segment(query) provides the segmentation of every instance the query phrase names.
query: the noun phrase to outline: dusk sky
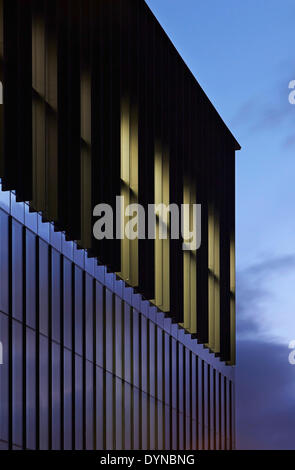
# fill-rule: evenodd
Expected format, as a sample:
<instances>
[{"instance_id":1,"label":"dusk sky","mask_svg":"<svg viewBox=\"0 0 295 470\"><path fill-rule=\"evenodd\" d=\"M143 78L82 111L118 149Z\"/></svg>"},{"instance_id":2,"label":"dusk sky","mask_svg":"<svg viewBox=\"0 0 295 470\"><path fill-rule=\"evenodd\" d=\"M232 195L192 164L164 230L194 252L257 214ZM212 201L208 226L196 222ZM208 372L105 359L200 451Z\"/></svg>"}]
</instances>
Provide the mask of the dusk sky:
<instances>
[{"instance_id":1,"label":"dusk sky","mask_svg":"<svg viewBox=\"0 0 295 470\"><path fill-rule=\"evenodd\" d=\"M289 364L290 342L295 339L295 168L295 106L289 103L289 82L295 79L295 0L245 0L147 0L148 4L204 90L243 148L237 155L237 323L238 331L237 410L238 449L295 449L294 427L295 423L295 365Z\"/></svg>"}]
</instances>

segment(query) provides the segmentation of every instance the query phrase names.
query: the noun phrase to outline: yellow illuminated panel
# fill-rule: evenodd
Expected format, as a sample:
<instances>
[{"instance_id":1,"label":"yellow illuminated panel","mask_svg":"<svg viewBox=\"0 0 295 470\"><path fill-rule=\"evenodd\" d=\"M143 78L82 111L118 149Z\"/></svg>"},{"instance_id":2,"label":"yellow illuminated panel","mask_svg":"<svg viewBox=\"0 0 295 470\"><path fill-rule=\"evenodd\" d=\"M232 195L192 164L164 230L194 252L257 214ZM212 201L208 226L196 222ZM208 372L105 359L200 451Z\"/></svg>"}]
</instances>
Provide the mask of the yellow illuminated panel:
<instances>
[{"instance_id":1,"label":"yellow illuminated panel","mask_svg":"<svg viewBox=\"0 0 295 470\"><path fill-rule=\"evenodd\" d=\"M191 325L190 306L191 295L190 276L190 262L191 260L190 251L184 251L183 256L183 261L184 269L183 273L184 279L184 317L183 315L184 320L182 325L185 329L190 330ZM183 202L186 206L190 204L190 183L189 178L185 178L184 183L183 198ZM184 219L184 226L190 226L190 213L189 209L184 211L183 215Z\"/></svg>"},{"instance_id":2,"label":"yellow illuminated panel","mask_svg":"<svg viewBox=\"0 0 295 470\"><path fill-rule=\"evenodd\" d=\"M235 262L235 236L234 231L231 235L230 246L230 324L231 332L230 330L231 346L231 356L230 365L235 365L236 361L236 302L236 285Z\"/></svg>"},{"instance_id":3,"label":"yellow illuminated panel","mask_svg":"<svg viewBox=\"0 0 295 470\"><path fill-rule=\"evenodd\" d=\"M137 105L131 105L130 112L130 203L134 204L138 202L138 112ZM138 270L139 266L138 259L138 240L136 239L130 241L130 273L131 285L136 286L138 285Z\"/></svg>"},{"instance_id":4,"label":"yellow illuminated panel","mask_svg":"<svg viewBox=\"0 0 295 470\"><path fill-rule=\"evenodd\" d=\"M215 320L214 318L215 326L215 333L214 342L215 346L214 349L215 353L220 353L220 230L219 215L217 211L215 211L214 238L214 302Z\"/></svg>"},{"instance_id":5,"label":"yellow illuminated panel","mask_svg":"<svg viewBox=\"0 0 295 470\"><path fill-rule=\"evenodd\" d=\"M165 211L161 212L156 210L156 229L155 252L155 297L154 302L162 311L167 312L170 310L170 249L169 232L170 228L169 221L169 215ZM156 141L155 150L155 206L163 204L167 207L169 206L170 193L169 186L169 155L167 147ZM168 234L165 238L164 234Z\"/></svg>"},{"instance_id":6,"label":"yellow illuminated panel","mask_svg":"<svg viewBox=\"0 0 295 470\"><path fill-rule=\"evenodd\" d=\"M197 250L192 250L188 253L190 253L190 319L191 317L190 324L190 333L195 334L197 333ZM190 191L191 196L190 217L190 222L191 228L194 221L193 211L193 207L192 205L197 203L196 194L196 185L194 181L191 185L191 193ZM199 230L198 226L196 230Z\"/></svg>"},{"instance_id":7,"label":"yellow illuminated panel","mask_svg":"<svg viewBox=\"0 0 295 470\"><path fill-rule=\"evenodd\" d=\"M209 341L208 346L213 352L218 353L220 352L220 256L219 241L220 237L219 232L219 216L217 211L213 204L211 203L208 210L208 298L209 306L208 304L209 313L208 311L209 321Z\"/></svg>"},{"instance_id":8,"label":"yellow illuminated panel","mask_svg":"<svg viewBox=\"0 0 295 470\"><path fill-rule=\"evenodd\" d=\"M138 202L138 113L137 106L131 103L127 97L123 97L121 104L121 189L122 205L121 209L122 213L121 222L122 220L121 231L122 236L121 249L121 271L119 274L130 286L138 286L138 239L130 240L125 234L125 226L129 219L125 214L126 209L130 204L134 204Z\"/></svg>"},{"instance_id":9,"label":"yellow illuminated panel","mask_svg":"<svg viewBox=\"0 0 295 470\"><path fill-rule=\"evenodd\" d=\"M183 251L184 281L184 321L181 325L192 334L197 333L196 302L196 298L197 292L196 287L196 250ZM196 194L195 183L188 177L184 177L184 187L183 202L186 208L183 213L184 221L184 225L189 228L190 233L194 229L193 225L194 221L193 206L196 202Z\"/></svg>"}]
</instances>

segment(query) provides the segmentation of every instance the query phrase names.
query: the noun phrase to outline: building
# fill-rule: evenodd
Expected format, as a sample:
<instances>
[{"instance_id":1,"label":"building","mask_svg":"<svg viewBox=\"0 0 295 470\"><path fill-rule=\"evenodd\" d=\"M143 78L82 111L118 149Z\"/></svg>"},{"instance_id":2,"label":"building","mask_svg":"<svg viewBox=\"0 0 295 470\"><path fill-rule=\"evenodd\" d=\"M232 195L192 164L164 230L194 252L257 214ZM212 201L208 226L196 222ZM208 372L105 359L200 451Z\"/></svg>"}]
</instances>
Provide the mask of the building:
<instances>
[{"instance_id":1,"label":"building","mask_svg":"<svg viewBox=\"0 0 295 470\"><path fill-rule=\"evenodd\" d=\"M239 146L143 0L1 0L0 5L1 76L4 103L1 107L0 207L0 340L3 350L3 363L0 368L0 448L60 449L230 449L235 447L235 153ZM94 207L101 202L114 207L118 195L124 196L126 204L139 202L144 208L153 203L202 205L202 243L198 250L182 251L183 239L98 240L93 237ZM190 225L192 208L184 221ZM158 218L157 233L162 222Z\"/></svg>"}]
</instances>

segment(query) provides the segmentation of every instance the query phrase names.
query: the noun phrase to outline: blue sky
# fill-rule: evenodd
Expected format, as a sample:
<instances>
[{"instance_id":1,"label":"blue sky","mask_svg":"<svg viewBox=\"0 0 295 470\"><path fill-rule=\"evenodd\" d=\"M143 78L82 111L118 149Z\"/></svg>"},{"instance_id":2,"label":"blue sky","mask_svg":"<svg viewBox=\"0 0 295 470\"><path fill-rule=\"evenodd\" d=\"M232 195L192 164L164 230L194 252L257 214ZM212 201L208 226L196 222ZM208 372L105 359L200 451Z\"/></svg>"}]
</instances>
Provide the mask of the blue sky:
<instances>
[{"instance_id":1,"label":"blue sky","mask_svg":"<svg viewBox=\"0 0 295 470\"><path fill-rule=\"evenodd\" d=\"M295 367L288 363L288 345L295 337L295 203L295 160L295 105L291 105L288 100L290 80L295 80L295 0L244 0L147 0L148 4L208 96L243 148L237 155L237 281L238 355L237 378L238 410L238 448L276 449L295 448L294 430L295 420Z\"/></svg>"}]
</instances>

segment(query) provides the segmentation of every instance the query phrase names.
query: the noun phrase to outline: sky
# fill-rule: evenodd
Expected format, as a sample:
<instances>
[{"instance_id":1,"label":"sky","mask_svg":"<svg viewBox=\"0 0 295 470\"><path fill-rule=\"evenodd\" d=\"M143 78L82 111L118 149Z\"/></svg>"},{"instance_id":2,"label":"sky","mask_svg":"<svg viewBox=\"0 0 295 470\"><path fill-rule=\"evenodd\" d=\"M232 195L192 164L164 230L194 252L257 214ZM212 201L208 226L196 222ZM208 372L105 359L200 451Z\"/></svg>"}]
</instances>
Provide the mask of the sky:
<instances>
[{"instance_id":1,"label":"sky","mask_svg":"<svg viewBox=\"0 0 295 470\"><path fill-rule=\"evenodd\" d=\"M236 158L236 197L237 301L237 449L295 449L294 427L295 423L295 366L289 363L290 343L295 340L295 175L295 106L289 103L289 82L295 79L295 0L146 0L148 4L192 72L242 147Z\"/></svg>"}]
</instances>

